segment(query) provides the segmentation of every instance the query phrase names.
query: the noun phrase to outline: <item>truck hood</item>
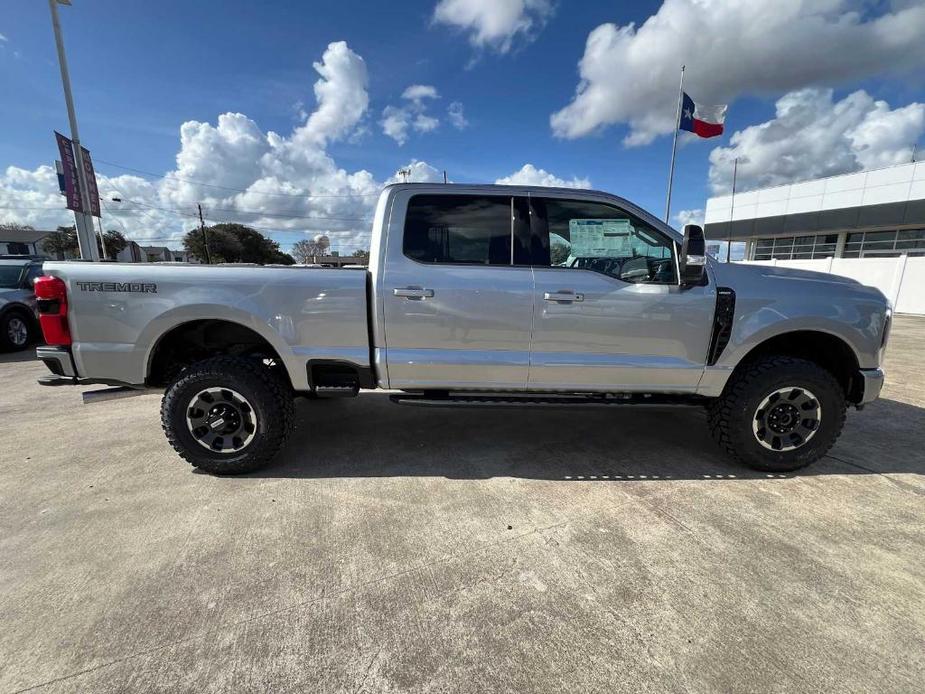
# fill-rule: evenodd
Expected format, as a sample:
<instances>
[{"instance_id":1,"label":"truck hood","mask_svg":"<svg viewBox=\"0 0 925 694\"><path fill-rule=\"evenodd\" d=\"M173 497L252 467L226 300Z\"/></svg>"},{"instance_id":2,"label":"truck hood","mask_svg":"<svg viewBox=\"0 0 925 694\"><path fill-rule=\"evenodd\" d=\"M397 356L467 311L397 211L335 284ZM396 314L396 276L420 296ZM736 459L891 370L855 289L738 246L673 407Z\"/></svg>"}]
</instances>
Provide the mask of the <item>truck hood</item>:
<instances>
[{"instance_id":1,"label":"truck hood","mask_svg":"<svg viewBox=\"0 0 925 694\"><path fill-rule=\"evenodd\" d=\"M766 265L733 263L729 264L723 263L715 263L713 268L718 280L724 277L759 278L793 280L800 280L810 282L823 282L833 284L840 284L859 285L860 283L850 278L822 272Z\"/></svg>"},{"instance_id":2,"label":"truck hood","mask_svg":"<svg viewBox=\"0 0 925 694\"><path fill-rule=\"evenodd\" d=\"M718 285L731 287L737 291L744 290L751 294L764 295L771 298L784 293L829 294L833 297L861 297L881 300L888 304L886 297L877 288L864 285L854 279L829 273L766 265L713 262L711 266Z\"/></svg>"}]
</instances>

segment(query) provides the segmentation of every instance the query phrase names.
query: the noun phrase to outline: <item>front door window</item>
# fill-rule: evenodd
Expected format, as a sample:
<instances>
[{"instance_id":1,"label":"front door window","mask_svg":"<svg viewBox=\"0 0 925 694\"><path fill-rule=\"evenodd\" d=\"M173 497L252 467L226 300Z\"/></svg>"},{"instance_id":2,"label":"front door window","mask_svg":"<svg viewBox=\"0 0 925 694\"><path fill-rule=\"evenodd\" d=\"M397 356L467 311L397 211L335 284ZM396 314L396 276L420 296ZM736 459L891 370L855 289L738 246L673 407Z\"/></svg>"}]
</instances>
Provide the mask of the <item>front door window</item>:
<instances>
[{"instance_id":1,"label":"front door window","mask_svg":"<svg viewBox=\"0 0 925 694\"><path fill-rule=\"evenodd\" d=\"M587 269L630 283L677 284L677 279L673 251L674 243L644 222L615 207L595 202L548 199L537 203L538 214L545 218L548 229L548 266L553 267Z\"/></svg>"}]
</instances>

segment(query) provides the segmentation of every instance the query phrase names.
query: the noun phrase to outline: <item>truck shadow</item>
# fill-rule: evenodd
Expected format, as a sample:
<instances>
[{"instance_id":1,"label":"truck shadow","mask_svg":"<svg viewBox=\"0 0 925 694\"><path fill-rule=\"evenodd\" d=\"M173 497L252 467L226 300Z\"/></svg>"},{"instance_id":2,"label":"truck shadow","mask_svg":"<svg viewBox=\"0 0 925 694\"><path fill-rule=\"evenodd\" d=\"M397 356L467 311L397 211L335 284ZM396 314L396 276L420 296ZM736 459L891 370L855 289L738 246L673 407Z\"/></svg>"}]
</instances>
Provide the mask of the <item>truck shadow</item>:
<instances>
[{"instance_id":1,"label":"truck shadow","mask_svg":"<svg viewBox=\"0 0 925 694\"><path fill-rule=\"evenodd\" d=\"M323 478L411 476L480 479L503 476L545 480L582 481L622 481L771 479L813 475L903 473L925 474L925 409L893 400L879 400L861 412L850 410L844 434L828 456L807 469L787 474L757 473L728 459L714 444L707 430L705 413L697 408L541 409L537 408L457 409L429 408L393 405L383 393L363 393L358 399L297 402L297 430L273 465L253 477Z\"/></svg>"}]
</instances>

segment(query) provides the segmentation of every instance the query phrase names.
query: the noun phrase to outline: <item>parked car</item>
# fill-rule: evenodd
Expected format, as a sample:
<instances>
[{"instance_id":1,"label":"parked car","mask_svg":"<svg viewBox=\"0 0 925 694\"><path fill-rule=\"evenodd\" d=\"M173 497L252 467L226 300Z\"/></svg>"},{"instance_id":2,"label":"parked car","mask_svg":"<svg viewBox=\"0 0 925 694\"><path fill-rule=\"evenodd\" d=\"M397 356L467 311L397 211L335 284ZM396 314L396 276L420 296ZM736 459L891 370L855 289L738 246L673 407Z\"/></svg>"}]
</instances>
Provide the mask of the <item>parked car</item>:
<instances>
[{"instance_id":1,"label":"parked car","mask_svg":"<svg viewBox=\"0 0 925 694\"><path fill-rule=\"evenodd\" d=\"M36 286L43 329L48 345L38 352L53 373L48 383L99 383L165 390L161 411L163 429L179 455L203 470L221 474L251 471L270 462L293 427L293 395L356 395L361 388L399 389L394 402L421 406L554 405L565 407L663 403L705 406L712 435L729 456L761 470L788 471L812 463L827 452L841 432L848 404L860 407L878 397L884 377L880 366L889 331L891 306L878 290L832 275L761 266L719 264L706 257L702 228L689 224L681 234L626 200L601 192L551 188L399 183L383 190L374 217L369 272L235 266L176 266L51 262Z\"/></svg>"},{"instance_id":2,"label":"parked car","mask_svg":"<svg viewBox=\"0 0 925 694\"><path fill-rule=\"evenodd\" d=\"M0 259L0 348L7 351L23 350L40 335L33 284L34 280L42 275L43 258L3 255Z\"/></svg>"}]
</instances>

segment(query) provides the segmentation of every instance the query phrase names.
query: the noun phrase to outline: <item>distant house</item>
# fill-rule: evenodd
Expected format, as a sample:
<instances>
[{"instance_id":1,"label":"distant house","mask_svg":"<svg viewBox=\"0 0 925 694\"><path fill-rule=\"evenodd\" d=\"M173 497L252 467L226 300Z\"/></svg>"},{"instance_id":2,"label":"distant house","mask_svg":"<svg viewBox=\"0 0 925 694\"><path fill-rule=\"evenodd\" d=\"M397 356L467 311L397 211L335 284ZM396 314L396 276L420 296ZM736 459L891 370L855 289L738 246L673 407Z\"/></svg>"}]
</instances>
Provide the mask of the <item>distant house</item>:
<instances>
[{"instance_id":1,"label":"distant house","mask_svg":"<svg viewBox=\"0 0 925 694\"><path fill-rule=\"evenodd\" d=\"M181 262L195 264L200 264L199 259L188 251L184 250L172 250L171 252L174 262Z\"/></svg>"},{"instance_id":2,"label":"distant house","mask_svg":"<svg viewBox=\"0 0 925 694\"><path fill-rule=\"evenodd\" d=\"M140 246L145 258L144 262L172 262L173 260L172 252L169 248L160 246Z\"/></svg>"},{"instance_id":3,"label":"distant house","mask_svg":"<svg viewBox=\"0 0 925 694\"><path fill-rule=\"evenodd\" d=\"M146 262L147 258L139 245L133 241L126 240L124 248L116 254L116 260L122 263L141 263Z\"/></svg>"},{"instance_id":4,"label":"distant house","mask_svg":"<svg viewBox=\"0 0 925 694\"><path fill-rule=\"evenodd\" d=\"M52 232L37 230L0 230L0 254L19 255L38 255L50 257L43 249L41 241Z\"/></svg>"}]
</instances>

